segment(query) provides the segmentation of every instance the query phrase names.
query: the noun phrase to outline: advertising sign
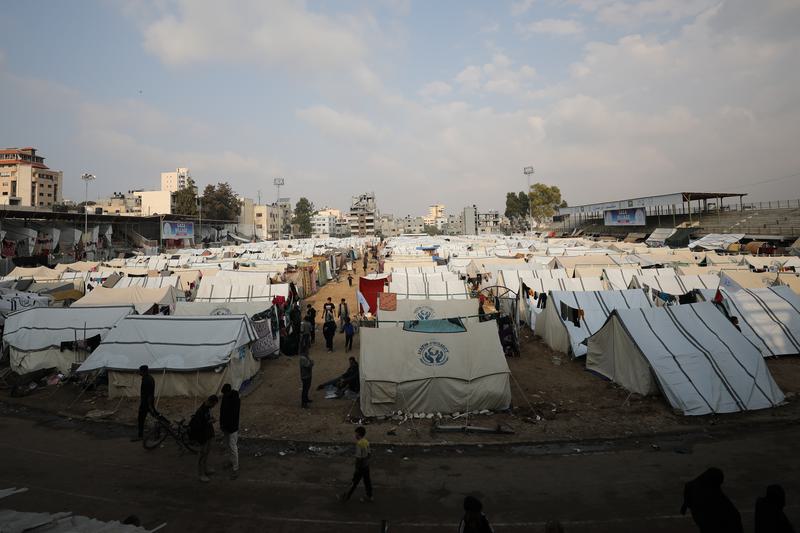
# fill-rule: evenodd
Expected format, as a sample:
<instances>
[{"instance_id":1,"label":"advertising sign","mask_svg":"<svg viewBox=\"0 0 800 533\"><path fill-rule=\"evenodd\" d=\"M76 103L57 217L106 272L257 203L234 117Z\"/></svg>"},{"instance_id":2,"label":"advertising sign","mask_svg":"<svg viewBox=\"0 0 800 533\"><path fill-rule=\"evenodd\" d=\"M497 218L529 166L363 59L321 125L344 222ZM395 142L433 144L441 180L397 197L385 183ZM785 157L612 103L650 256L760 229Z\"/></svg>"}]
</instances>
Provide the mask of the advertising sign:
<instances>
[{"instance_id":1,"label":"advertising sign","mask_svg":"<svg viewBox=\"0 0 800 533\"><path fill-rule=\"evenodd\" d=\"M607 226L642 226L646 225L646 210L643 208L635 208L631 209L624 209L608 210L604 211L604 224Z\"/></svg>"},{"instance_id":2,"label":"advertising sign","mask_svg":"<svg viewBox=\"0 0 800 533\"><path fill-rule=\"evenodd\" d=\"M162 229L162 239L190 239L194 237L194 222L174 222L164 221Z\"/></svg>"}]
</instances>

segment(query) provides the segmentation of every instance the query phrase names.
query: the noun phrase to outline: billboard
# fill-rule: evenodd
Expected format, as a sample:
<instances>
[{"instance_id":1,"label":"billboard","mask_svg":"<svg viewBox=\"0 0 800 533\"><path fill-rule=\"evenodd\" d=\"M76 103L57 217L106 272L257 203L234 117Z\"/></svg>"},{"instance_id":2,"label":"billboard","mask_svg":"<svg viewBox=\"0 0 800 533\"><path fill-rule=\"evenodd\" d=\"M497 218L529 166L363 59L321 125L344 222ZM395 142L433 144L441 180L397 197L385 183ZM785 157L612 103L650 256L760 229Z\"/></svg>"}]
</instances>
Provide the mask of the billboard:
<instances>
[{"instance_id":1,"label":"billboard","mask_svg":"<svg viewBox=\"0 0 800 533\"><path fill-rule=\"evenodd\" d=\"M164 221L162 227L162 232L161 239L192 239L194 236L194 222L176 222Z\"/></svg>"},{"instance_id":2,"label":"billboard","mask_svg":"<svg viewBox=\"0 0 800 533\"><path fill-rule=\"evenodd\" d=\"M646 225L646 212L645 208L634 208L632 209L617 209L604 211L604 224L607 226L642 226Z\"/></svg>"}]
</instances>

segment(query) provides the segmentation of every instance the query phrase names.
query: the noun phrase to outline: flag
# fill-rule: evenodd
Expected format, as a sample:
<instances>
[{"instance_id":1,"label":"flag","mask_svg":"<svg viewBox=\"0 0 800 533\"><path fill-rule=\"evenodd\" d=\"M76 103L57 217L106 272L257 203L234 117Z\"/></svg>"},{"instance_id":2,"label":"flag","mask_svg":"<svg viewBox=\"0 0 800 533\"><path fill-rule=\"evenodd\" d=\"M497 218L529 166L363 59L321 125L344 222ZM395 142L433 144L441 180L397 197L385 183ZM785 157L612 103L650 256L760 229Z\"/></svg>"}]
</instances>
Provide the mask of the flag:
<instances>
[{"instance_id":1,"label":"flag","mask_svg":"<svg viewBox=\"0 0 800 533\"><path fill-rule=\"evenodd\" d=\"M721 304L723 301L723 296L719 288L718 288L712 302L716 304Z\"/></svg>"},{"instance_id":2,"label":"flag","mask_svg":"<svg viewBox=\"0 0 800 533\"><path fill-rule=\"evenodd\" d=\"M370 311L370 307L366 299L362 293L361 291L357 291L357 298L358 302L362 309L363 314L364 313L369 313Z\"/></svg>"}]
</instances>

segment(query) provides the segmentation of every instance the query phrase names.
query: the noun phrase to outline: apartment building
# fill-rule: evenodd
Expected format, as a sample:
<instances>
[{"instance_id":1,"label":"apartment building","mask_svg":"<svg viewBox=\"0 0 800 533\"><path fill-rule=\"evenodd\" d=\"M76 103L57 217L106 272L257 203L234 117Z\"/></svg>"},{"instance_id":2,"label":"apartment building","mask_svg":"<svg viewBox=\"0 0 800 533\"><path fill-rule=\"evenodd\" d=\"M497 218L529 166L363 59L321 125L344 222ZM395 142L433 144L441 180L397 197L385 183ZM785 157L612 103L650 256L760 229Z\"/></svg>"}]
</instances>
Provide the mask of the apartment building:
<instances>
[{"instance_id":1,"label":"apartment building","mask_svg":"<svg viewBox=\"0 0 800 533\"><path fill-rule=\"evenodd\" d=\"M62 200L62 185L63 175L62 171L52 170L44 164L44 157L36 153L36 149L32 147L23 148L8 148L0 150L0 204L36 207L51 207Z\"/></svg>"}]
</instances>

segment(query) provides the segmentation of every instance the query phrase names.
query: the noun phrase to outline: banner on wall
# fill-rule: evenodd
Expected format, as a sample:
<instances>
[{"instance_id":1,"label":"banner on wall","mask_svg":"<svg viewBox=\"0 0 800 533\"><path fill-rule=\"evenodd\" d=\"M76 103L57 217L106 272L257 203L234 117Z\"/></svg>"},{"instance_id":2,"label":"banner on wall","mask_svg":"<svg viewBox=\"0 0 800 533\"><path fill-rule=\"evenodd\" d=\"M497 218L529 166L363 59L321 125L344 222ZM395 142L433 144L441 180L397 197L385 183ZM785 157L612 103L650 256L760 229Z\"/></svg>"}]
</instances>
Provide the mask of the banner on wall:
<instances>
[{"instance_id":1,"label":"banner on wall","mask_svg":"<svg viewBox=\"0 0 800 533\"><path fill-rule=\"evenodd\" d=\"M646 210L643 208L634 208L628 209L608 210L604 211L604 224L607 226L642 226L646 225Z\"/></svg>"},{"instance_id":2,"label":"banner on wall","mask_svg":"<svg viewBox=\"0 0 800 533\"><path fill-rule=\"evenodd\" d=\"M162 229L162 239L190 239L194 237L194 222L176 222L164 221Z\"/></svg>"}]
</instances>

